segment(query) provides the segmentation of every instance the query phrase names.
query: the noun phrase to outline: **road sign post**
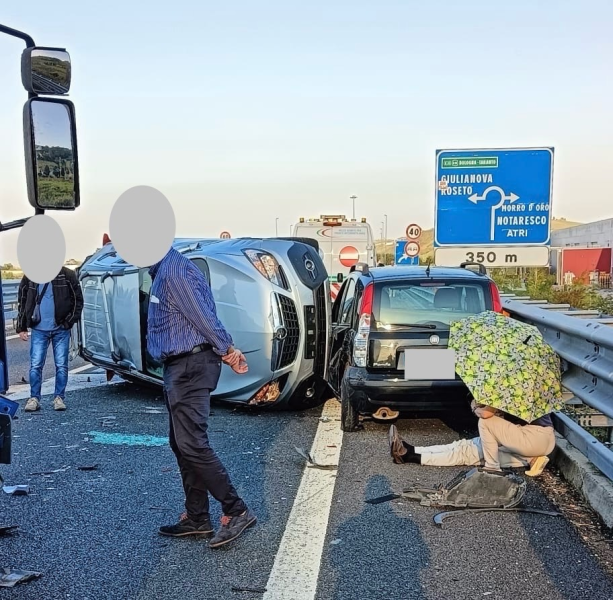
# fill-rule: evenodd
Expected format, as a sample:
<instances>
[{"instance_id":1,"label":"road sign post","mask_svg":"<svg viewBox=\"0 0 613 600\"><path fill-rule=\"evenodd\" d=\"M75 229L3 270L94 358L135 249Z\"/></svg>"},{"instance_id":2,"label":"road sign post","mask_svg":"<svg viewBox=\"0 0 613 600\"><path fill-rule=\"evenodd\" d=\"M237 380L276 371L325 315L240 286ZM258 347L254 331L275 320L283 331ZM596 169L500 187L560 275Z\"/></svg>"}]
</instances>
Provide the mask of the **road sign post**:
<instances>
[{"instance_id":1,"label":"road sign post","mask_svg":"<svg viewBox=\"0 0 613 600\"><path fill-rule=\"evenodd\" d=\"M553 148L519 148L515 149L481 150L438 150L436 156L436 207L434 240L436 264L451 266L460 255L467 261L471 255L487 266L541 266L548 264L545 250L550 243L553 165Z\"/></svg>"}]
</instances>

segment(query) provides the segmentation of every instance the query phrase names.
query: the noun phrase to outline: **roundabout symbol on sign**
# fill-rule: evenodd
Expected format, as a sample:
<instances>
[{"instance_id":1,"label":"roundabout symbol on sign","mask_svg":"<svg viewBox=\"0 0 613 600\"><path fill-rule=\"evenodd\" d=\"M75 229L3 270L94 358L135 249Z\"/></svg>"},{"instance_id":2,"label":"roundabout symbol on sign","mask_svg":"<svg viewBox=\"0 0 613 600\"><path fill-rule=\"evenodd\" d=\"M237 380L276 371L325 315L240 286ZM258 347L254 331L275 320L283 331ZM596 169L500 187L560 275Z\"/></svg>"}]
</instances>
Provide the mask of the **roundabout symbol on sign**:
<instances>
[{"instance_id":1,"label":"roundabout symbol on sign","mask_svg":"<svg viewBox=\"0 0 613 600\"><path fill-rule=\"evenodd\" d=\"M339 260L342 265L346 267L350 267L355 265L359 260L359 252L355 247L351 246L347 246L342 248L339 254Z\"/></svg>"},{"instance_id":2,"label":"roundabout symbol on sign","mask_svg":"<svg viewBox=\"0 0 613 600\"><path fill-rule=\"evenodd\" d=\"M407 257L412 258L418 256L420 251L420 247L418 243L414 241L411 241L406 244L404 253Z\"/></svg>"}]
</instances>

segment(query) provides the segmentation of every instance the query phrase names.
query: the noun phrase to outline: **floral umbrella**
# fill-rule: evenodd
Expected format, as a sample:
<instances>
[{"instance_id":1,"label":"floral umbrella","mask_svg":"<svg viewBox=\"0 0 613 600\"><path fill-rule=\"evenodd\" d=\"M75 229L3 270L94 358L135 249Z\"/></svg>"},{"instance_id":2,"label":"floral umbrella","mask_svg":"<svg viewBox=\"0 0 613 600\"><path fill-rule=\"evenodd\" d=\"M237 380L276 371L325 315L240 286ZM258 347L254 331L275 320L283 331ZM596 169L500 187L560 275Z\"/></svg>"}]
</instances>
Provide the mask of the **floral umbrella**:
<instances>
[{"instance_id":1,"label":"floral umbrella","mask_svg":"<svg viewBox=\"0 0 613 600\"><path fill-rule=\"evenodd\" d=\"M529 422L562 408L561 370L559 357L545 341L537 328L493 312L488 311L451 323L449 347L456 351L456 371L470 390L476 402L493 407Z\"/></svg>"}]
</instances>

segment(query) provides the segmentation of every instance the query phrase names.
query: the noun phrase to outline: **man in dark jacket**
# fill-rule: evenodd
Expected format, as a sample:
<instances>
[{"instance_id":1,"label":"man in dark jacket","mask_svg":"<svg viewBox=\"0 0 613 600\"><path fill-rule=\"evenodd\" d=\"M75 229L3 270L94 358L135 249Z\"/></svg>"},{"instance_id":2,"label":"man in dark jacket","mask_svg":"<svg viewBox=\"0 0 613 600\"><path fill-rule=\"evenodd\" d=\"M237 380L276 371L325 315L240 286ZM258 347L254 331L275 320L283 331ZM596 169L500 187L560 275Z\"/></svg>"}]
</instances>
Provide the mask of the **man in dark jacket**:
<instances>
[{"instance_id":1,"label":"man in dark jacket","mask_svg":"<svg viewBox=\"0 0 613 600\"><path fill-rule=\"evenodd\" d=\"M56 370L54 399L53 404L55 410L65 410L65 393L68 377L68 363L71 329L80 318L83 307L83 295L76 274L65 266L54 280L46 284L36 284L24 276L20 284L18 294L18 308L17 331L23 341L28 341L28 329L31 329L30 374L31 396L25 407L25 411L32 412L40 409L42 381L42 374L49 345L52 344Z\"/></svg>"}]
</instances>

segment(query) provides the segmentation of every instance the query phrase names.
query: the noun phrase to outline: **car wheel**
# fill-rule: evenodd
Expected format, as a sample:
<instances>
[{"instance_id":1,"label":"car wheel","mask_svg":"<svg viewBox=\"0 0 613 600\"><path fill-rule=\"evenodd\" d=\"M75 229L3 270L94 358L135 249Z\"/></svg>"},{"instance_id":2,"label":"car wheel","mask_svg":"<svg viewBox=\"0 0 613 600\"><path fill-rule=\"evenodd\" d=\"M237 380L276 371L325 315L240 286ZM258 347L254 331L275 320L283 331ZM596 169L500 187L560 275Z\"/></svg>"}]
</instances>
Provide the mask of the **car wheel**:
<instances>
[{"instance_id":1,"label":"car wheel","mask_svg":"<svg viewBox=\"0 0 613 600\"><path fill-rule=\"evenodd\" d=\"M345 377L343 377L341 384L340 400L341 404L341 427L343 432L353 432L358 430L360 426L359 417L359 413L352 401L349 386Z\"/></svg>"}]
</instances>

